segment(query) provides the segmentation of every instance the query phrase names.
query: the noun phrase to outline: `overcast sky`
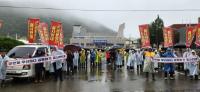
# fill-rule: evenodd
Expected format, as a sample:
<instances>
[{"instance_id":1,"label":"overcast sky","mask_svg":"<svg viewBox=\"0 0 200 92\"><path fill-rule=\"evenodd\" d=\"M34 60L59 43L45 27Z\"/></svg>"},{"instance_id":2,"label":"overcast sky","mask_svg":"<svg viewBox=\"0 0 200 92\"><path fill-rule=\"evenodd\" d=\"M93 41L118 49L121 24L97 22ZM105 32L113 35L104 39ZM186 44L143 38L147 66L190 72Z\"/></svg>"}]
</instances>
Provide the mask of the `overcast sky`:
<instances>
[{"instance_id":1,"label":"overcast sky","mask_svg":"<svg viewBox=\"0 0 200 92\"><path fill-rule=\"evenodd\" d=\"M162 19L164 20L165 26L168 26L175 23L196 23L198 22L198 18L200 15L200 11L80 11L74 10L76 11L66 11L69 13L73 14L82 18L90 19L98 22L112 29L117 31L119 24L125 22L126 26L124 34L125 34L125 37L132 37L136 38L140 37L138 29L138 25L143 24L151 23L157 16L159 14ZM174 10L195 9L200 9L200 0L0 0L0 1L13 2L24 2L28 3L37 2L49 5L52 7L58 8L71 9L92 10Z\"/></svg>"}]
</instances>

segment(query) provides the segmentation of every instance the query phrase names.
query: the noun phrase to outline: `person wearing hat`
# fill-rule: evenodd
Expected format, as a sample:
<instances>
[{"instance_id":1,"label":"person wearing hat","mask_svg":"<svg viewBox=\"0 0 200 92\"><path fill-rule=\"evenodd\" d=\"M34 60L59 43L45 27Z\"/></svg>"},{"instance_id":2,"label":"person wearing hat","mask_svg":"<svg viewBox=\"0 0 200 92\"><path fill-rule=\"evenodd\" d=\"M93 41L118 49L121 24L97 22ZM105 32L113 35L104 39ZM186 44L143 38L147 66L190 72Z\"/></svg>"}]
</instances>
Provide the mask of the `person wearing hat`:
<instances>
[{"instance_id":1,"label":"person wearing hat","mask_svg":"<svg viewBox=\"0 0 200 92\"><path fill-rule=\"evenodd\" d=\"M175 69L173 64L171 63L168 63L164 64L164 75L166 80L168 76L168 73L170 75L170 79L174 79L174 71ZM176 57L170 48L167 48L167 51L162 55L163 57L172 58Z\"/></svg>"},{"instance_id":2,"label":"person wearing hat","mask_svg":"<svg viewBox=\"0 0 200 92\"><path fill-rule=\"evenodd\" d=\"M187 58L197 58L197 60L195 61L189 62L188 65L189 73L191 81L192 80L194 76L196 81L197 79L198 81L198 70L199 72L198 65L199 57L197 56L195 51L193 49L191 52L192 54Z\"/></svg>"},{"instance_id":3,"label":"person wearing hat","mask_svg":"<svg viewBox=\"0 0 200 92\"><path fill-rule=\"evenodd\" d=\"M151 48L149 49L145 52L145 58L143 72L147 73L146 74L147 81L149 77L149 73L153 74L152 75L152 80L155 80L155 73L154 75L155 72L153 62L152 62L155 55L155 54Z\"/></svg>"},{"instance_id":4,"label":"person wearing hat","mask_svg":"<svg viewBox=\"0 0 200 92\"><path fill-rule=\"evenodd\" d=\"M9 57L5 54L7 53L4 52L0 54L0 79L1 85L0 86L3 87L5 86L6 72L6 68L7 64L6 66L8 59L9 61Z\"/></svg>"}]
</instances>

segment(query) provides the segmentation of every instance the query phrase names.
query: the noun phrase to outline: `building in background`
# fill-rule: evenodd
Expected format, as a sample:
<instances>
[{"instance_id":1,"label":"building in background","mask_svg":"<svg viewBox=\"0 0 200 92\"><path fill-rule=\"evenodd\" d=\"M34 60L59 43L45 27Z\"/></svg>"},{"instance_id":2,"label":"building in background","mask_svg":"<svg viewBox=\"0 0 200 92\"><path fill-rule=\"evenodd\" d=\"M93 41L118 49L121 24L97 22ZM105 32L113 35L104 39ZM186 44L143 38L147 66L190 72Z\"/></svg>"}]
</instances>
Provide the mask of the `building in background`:
<instances>
[{"instance_id":1,"label":"building in background","mask_svg":"<svg viewBox=\"0 0 200 92\"><path fill-rule=\"evenodd\" d=\"M125 24L124 23L120 25L119 28L118 32L110 33L103 32L99 31L98 32L94 31L96 32L90 32L86 30L88 29L86 29L80 25L74 25L73 27L72 38L70 40L70 44L76 45L80 46L84 48L102 48L112 46L117 46L115 45L123 47L125 46L126 38L125 39L123 34L125 26Z\"/></svg>"}]
</instances>

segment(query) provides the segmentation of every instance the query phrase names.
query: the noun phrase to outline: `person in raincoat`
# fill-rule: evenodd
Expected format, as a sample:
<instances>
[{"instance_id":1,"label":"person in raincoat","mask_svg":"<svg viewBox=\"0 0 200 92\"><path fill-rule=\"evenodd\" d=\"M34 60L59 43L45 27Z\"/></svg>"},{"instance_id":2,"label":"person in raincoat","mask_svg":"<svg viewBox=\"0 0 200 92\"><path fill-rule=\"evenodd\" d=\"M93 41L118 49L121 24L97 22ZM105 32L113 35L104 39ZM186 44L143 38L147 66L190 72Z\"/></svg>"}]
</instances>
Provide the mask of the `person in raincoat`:
<instances>
[{"instance_id":1,"label":"person in raincoat","mask_svg":"<svg viewBox=\"0 0 200 92\"><path fill-rule=\"evenodd\" d=\"M191 55L191 51L188 47L185 52L183 54L183 58L187 58ZM184 62L184 67L185 75L187 76L189 71L188 66L188 62Z\"/></svg>"},{"instance_id":2,"label":"person in raincoat","mask_svg":"<svg viewBox=\"0 0 200 92\"><path fill-rule=\"evenodd\" d=\"M90 65L91 59L91 55L89 49L87 52L87 67L88 71L90 71L90 67L91 63Z\"/></svg>"},{"instance_id":3,"label":"person in raincoat","mask_svg":"<svg viewBox=\"0 0 200 92\"><path fill-rule=\"evenodd\" d=\"M119 50L118 50L116 54L116 58L117 56L116 62L117 68L121 68L120 67L122 64L122 56Z\"/></svg>"},{"instance_id":4,"label":"person in raincoat","mask_svg":"<svg viewBox=\"0 0 200 92\"><path fill-rule=\"evenodd\" d=\"M91 66L94 67L95 65L95 61L96 57L95 59L96 55L96 54L94 50L92 48L91 53L90 59L91 63Z\"/></svg>"},{"instance_id":5,"label":"person in raincoat","mask_svg":"<svg viewBox=\"0 0 200 92\"><path fill-rule=\"evenodd\" d=\"M164 66L164 73L165 79L169 79L167 78L169 73L170 76L170 79L174 79L174 73L175 69L173 64L171 63L165 63ZM169 47L167 50L167 52L166 52L162 55L163 57L172 58L177 57L175 55Z\"/></svg>"},{"instance_id":6,"label":"person in raincoat","mask_svg":"<svg viewBox=\"0 0 200 92\"><path fill-rule=\"evenodd\" d=\"M149 49L147 49L149 50L145 52L145 56L144 65L143 72L147 73L146 74L147 81L149 77L149 73L153 74L152 75L152 80L155 80L155 74L153 73L155 73L153 59L155 55L155 54L151 48Z\"/></svg>"},{"instance_id":7,"label":"person in raincoat","mask_svg":"<svg viewBox=\"0 0 200 92\"><path fill-rule=\"evenodd\" d=\"M1 85L0 86L3 87L5 86L6 72L7 64L6 66L8 59L9 61L9 58L4 51L0 56L0 79Z\"/></svg>"},{"instance_id":8,"label":"person in raincoat","mask_svg":"<svg viewBox=\"0 0 200 92\"><path fill-rule=\"evenodd\" d=\"M95 62L97 67L99 67L101 62L101 50L97 51L99 50L96 50L96 57Z\"/></svg>"},{"instance_id":9,"label":"person in raincoat","mask_svg":"<svg viewBox=\"0 0 200 92\"><path fill-rule=\"evenodd\" d=\"M137 51L135 54L135 60L137 64L137 70L142 69L143 58L143 54L142 51L138 50Z\"/></svg>"},{"instance_id":10,"label":"person in raincoat","mask_svg":"<svg viewBox=\"0 0 200 92\"><path fill-rule=\"evenodd\" d=\"M198 65L199 57L197 56L195 51L193 49L191 52L192 54L187 58L197 58L197 61L195 62L190 62L188 63L188 67L189 71L190 79L193 79L194 76L196 81L197 79L198 81L198 74L199 70Z\"/></svg>"},{"instance_id":11,"label":"person in raincoat","mask_svg":"<svg viewBox=\"0 0 200 92\"><path fill-rule=\"evenodd\" d=\"M133 54L134 56L134 51L130 50L129 53L127 65L127 69L131 69L130 70L134 69L134 59Z\"/></svg>"},{"instance_id":12,"label":"person in raincoat","mask_svg":"<svg viewBox=\"0 0 200 92\"><path fill-rule=\"evenodd\" d=\"M157 71L159 68L158 62L154 62L154 69ZM153 58L159 58L160 56L159 52L157 51L155 51L155 57Z\"/></svg>"},{"instance_id":13,"label":"person in raincoat","mask_svg":"<svg viewBox=\"0 0 200 92\"><path fill-rule=\"evenodd\" d=\"M86 57L85 50L83 48L80 55L80 59L81 67L84 68L86 63Z\"/></svg>"},{"instance_id":14,"label":"person in raincoat","mask_svg":"<svg viewBox=\"0 0 200 92\"><path fill-rule=\"evenodd\" d=\"M78 69L79 65L78 67L79 61L79 55L78 51L76 51L72 54L74 54L73 63L73 65L74 69Z\"/></svg>"}]
</instances>

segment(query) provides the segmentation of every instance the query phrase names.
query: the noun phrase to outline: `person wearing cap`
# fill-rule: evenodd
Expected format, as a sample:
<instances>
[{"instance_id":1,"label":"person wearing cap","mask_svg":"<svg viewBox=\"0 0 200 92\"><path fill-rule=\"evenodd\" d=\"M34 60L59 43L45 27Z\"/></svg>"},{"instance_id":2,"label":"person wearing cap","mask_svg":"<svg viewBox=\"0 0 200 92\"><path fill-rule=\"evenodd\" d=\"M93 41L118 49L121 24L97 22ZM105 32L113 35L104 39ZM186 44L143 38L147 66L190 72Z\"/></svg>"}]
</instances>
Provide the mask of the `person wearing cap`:
<instances>
[{"instance_id":1,"label":"person wearing cap","mask_svg":"<svg viewBox=\"0 0 200 92\"><path fill-rule=\"evenodd\" d=\"M165 79L169 79L167 78L169 73L170 76L170 79L174 79L174 73L175 69L173 64L171 63L167 63L165 64L164 65L164 73ZM166 52L161 56L165 57L172 58L176 57L170 48L167 48L167 52Z\"/></svg>"},{"instance_id":2,"label":"person wearing cap","mask_svg":"<svg viewBox=\"0 0 200 92\"><path fill-rule=\"evenodd\" d=\"M149 49L147 49L149 50L145 52L145 58L143 72L147 73L146 74L146 78L148 81L149 75L150 72L152 75L152 80L155 80L155 76L154 71L155 73L153 62L152 62L155 55L155 54L151 48Z\"/></svg>"},{"instance_id":3,"label":"person wearing cap","mask_svg":"<svg viewBox=\"0 0 200 92\"><path fill-rule=\"evenodd\" d=\"M0 59L0 79L1 85L0 86L3 87L5 86L6 73L7 65L6 66L8 59L9 61L9 58L4 51L2 54L1 52Z\"/></svg>"},{"instance_id":4,"label":"person wearing cap","mask_svg":"<svg viewBox=\"0 0 200 92\"><path fill-rule=\"evenodd\" d=\"M192 80L194 76L195 80L198 80L198 72L199 70L198 65L199 57L197 56L195 51L193 49L191 52L192 54L187 58L197 58L197 60L195 61L189 62L188 65L189 73L191 81Z\"/></svg>"}]
</instances>

